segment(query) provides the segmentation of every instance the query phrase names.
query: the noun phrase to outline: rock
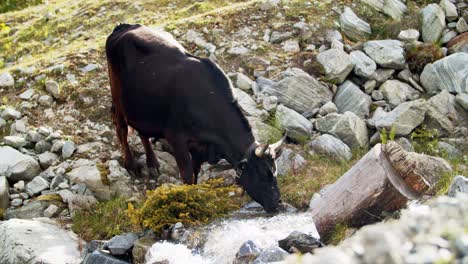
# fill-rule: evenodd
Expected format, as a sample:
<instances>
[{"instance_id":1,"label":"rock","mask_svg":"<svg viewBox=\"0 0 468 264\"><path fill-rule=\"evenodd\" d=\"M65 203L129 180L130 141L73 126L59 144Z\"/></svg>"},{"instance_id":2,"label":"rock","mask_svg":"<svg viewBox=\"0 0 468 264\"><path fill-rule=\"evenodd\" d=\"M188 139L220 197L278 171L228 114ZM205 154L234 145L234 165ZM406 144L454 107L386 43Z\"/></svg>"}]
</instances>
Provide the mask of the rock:
<instances>
[{"instance_id":1,"label":"rock","mask_svg":"<svg viewBox=\"0 0 468 264\"><path fill-rule=\"evenodd\" d=\"M349 7L345 7L343 12L340 16L340 22L341 28L345 35L349 38L354 41L358 41L367 40L371 33L371 28L369 24L363 20L358 17Z\"/></svg>"},{"instance_id":2,"label":"rock","mask_svg":"<svg viewBox=\"0 0 468 264\"><path fill-rule=\"evenodd\" d=\"M291 39L284 41L282 44L283 51L287 53L297 53L301 51L298 40L294 39Z\"/></svg>"},{"instance_id":3,"label":"rock","mask_svg":"<svg viewBox=\"0 0 468 264\"><path fill-rule=\"evenodd\" d=\"M421 17L421 21L422 29L421 29L423 41L429 43L435 43L439 40L446 25L445 19L445 15L443 9L439 5L435 4L430 4L423 8L420 13Z\"/></svg>"},{"instance_id":4,"label":"rock","mask_svg":"<svg viewBox=\"0 0 468 264\"><path fill-rule=\"evenodd\" d=\"M350 161L352 157L351 151L349 147L339 139L333 136L326 134L324 134L315 139L311 142L309 144L310 149L315 153L325 155L332 159L340 161Z\"/></svg>"},{"instance_id":5,"label":"rock","mask_svg":"<svg viewBox=\"0 0 468 264\"><path fill-rule=\"evenodd\" d=\"M373 78L377 83L378 87L379 86L384 82L392 77L395 72L395 70L393 69L377 69Z\"/></svg>"},{"instance_id":6,"label":"rock","mask_svg":"<svg viewBox=\"0 0 468 264\"><path fill-rule=\"evenodd\" d=\"M375 62L367 56L364 52L358 50L350 52L350 55L352 58L353 63L355 64L354 73L358 76L368 79L372 79L374 75L377 68L377 66Z\"/></svg>"},{"instance_id":7,"label":"rock","mask_svg":"<svg viewBox=\"0 0 468 264\"><path fill-rule=\"evenodd\" d=\"M449 163L443 159L439 157L435 157L417 153L415 152L408 152L408 156L416 162L416 166L413 168L414 172L420 175L424 175L424 179L428 182L430 186L435 186L439 182L443 175L447 174L452 172L452 169Z\"/></svg>"},{"instance_id":8,"label":"rock","mask_svg":"<svg viewBox=\"0 0 468 264\"><path fill-rule=\"evenodd\" d=\"M325 116L331 113L337 113L338 111L338 109L334 102L328 102L322 106L319 110L318 114L322 116Z\"/></svg>"},{"instance_id":9,"label":"rock","mask_svg":"<svg viewBox=\"0 0 468 264\"><path fill-rule=\"evenodd\" d=\"M248 91L252 89L252 84L254 83L250 78L245 75L241 73L237 73L237 75L236 84L238 88L244 91Z\"/></svg>"},{"instance_id":10,"label":"rock","mask_svg":"<svg viewBox=\"0 0 468 264\"><path fill-rule=\"evenodd\" d=\"M449 21L455 21L458 17L457 7L449 0L441 0L440 2L440 6L444 12L445 14L446 19Z\"/></svg>"},{"instance_id":11,"label":"rock","mask_svg":"<svg viewBox=\"0 0 468 264\"><path fill-rule=\"evenodd\" d=\"M420 36L420 34L418 30L414 29L407 29L409 30L404 30L399 33L398 38L400 40L409 42L413 42L418 40Z\"/></svg>"},{"instance_id":12,"label":"rock","mask_svg":"<svg viewBox=\"0 0 468 264\"><path fill-rule=\"evenodd\" d=\"M33 180L26 184L25 190L30 196L34 196L45 190L49 188L49 182L43 178L39 176L38 176L33 179Z\"/></svg>"},{"instance_id":13,"label":"rock","mask_svg":"<svg viewBox=\"0 0 468 264\"><path fill-rule=\"evenodd\" d=\"M27 89L27 90L20 94L19 97L24 100L30 100L34 94L34 90L32 89Z\"/></svg>"},{"instance_id":14,"label":"rock","mask_svg":"<svg viewBox=\"0 0 468 264\"><path fill-rule=\"evenodd\" d=\"M364 44L364 50L367 55L372 59L380 66L385 68L398 69L403 69L406 62L405 57L405 53L403 48L403 44L399 41L395 40L376 40L374 41L369 41Z\"/></svg>"},{"instance_id":15,"label":"rock","mask_svg":"<svg viewBox=\"0 0 468 264\"><path fill-rule=\"evenodd\" d=\"M265 96L263 99L262 105L265 110L267 111L271 111L275 109L277 109L276 108L278 104L278 98L275 96Z\"/></svg>"},{"instance_id":16,"label":"rock","mask_svg":"<svg viewBox=\"0 0 468 264\"><path fill-rule=\"evenodd\" d=\"M348 80L346 82L339 86L338 90L335 96L334 101L340 113L343 113L348 111L352 112L361 118L365 118L369 115L370 107L372 103L371 97L360 90L359 87L352 82Z\"/></svg>"},{"instance_id":17,"label":"rock","mask_svg":"<svg viewBox=\"0 0 468 264\"><path fill-rule=\"evenodd\" d=\"M350 56L345 52L341 50L337 49L329 49L329 50L322 52L317 55L317 61L324 67L326 78L329 80L334 81L340 84L344 82L346 78L353 69L354 68L354 64L351 56Z\"/></svg>"},{"instance_id":18,"label":"rock","mask_svg":"<svg viewBox=\"0 0 468 264\"><path fill-rule=\"evenodd\" d=\"M467 111L468 111L468 94L466 93L461 93L456 96L456 101L461 107Z\"/></svg>"},{"instance_id":19,"label":"rock","mask_svg":"<svg viewBox=\"0 0 468 264\"><path fill-rule=\"evenodd\" d=\"M45 83L45 87L48 92L55 98L57 99L60 98L61 89L60 88L57 82L53 81L46 81Z\"/></svg>"},{"instance_id":20,"label":"rock","mask_svg":"<svg viewBox=\"0 0 468 264\"><path fill-rule=\"evenodd\" d=\"M99 264L103 263L108 264L129 264L129 262L120 259L112 256L106 253L105 253L98 250L86 255L82 263L85 264ZM154 264L158 264L156 263L151 263ZM168 264L170 263L166 263L164 264Z\"/></svg>"},{"instance_id":21,"label":"rock","mask_svg":"<svg viewBox=\"0 0 468 264\"><path fill-rule=\"evenodd\" d=\"M467 73L468 71L468 53L456 53L439 60L432 64L427 64L424 69L421 75L421 82L428 93L434 94L440 92L438 91L446 90L453 93L468 93Z\"/></svg>"},{"instance_id":22,"label":"rock","mask_svg":"<svg viewBox=\"0 0 468 264\"><path fill-rule=\"evenodd\" d=\"M71 233L60 228L56 222L49 220L29 220L14 219L0 223L0 263L13 263L17 264L36 263L59 264L71 264L80 263L80 259L79 242L76 236L72 236Z\"/></svg>"},{"instance_id":23,"label":"rock","mask_svg":"<svg viewBox=\"0 0 468 264\"><path fill-rule=\"evenodd\" d=\"M52 180L50 184L50 189L52 190L56 189L59 185L60 184L64 182L65 180L65 179L62 175L58 175L56 176L52 179Z\"/></svg>"},{"instance_id":24,"label":"rock","mask_svg":"<svg viewBox=\"0 0 468 264\"><path fill-rule=\"evenodd\" d=\"M284 260L289 254L278 246L272 246L260 252L260 253L257 257L252 264L261 264L274 262L278 262Z\"/></svg>"},{"instance_id":25,"label":"rock","mask_svg":"<svg viewBox=\"0 0 468 264\"><path fill-rule=\"evenodd\" d=\"M468 113L461 108L455 101L455 96L451 94L446 90L443 91L429 99L427 103L427 110L425 123L428 129L434 129L438 130L440 136L448 136L452 134L458 126L468 125Z\"/></svg>"},{"instance_id":26,"label":"rock","mask_svg":"<svg viewBox=\"0 0 468 264\"><path fill-rule=\"evenodd\" d=\"M135 241L132 251L132 254L134 263L145 263L145 257L151 246L157 241L149 236L145 236Z\"/></svg>"},{"instance_id":27,"label":"rock","mask_svg":"<svg viewBox=\"0 0 468 264\"><path fill-rule=\"evenodd\" d=\"M101 69L102 68L101 65L92 63L91 63L86 66L82 68L80 68L80 72L81 71L84 73L86 73L97 70L97 69Z\"/></svg>"},{"instance_id":28,"label":"rock","mask_svg":"<svg viewBox=\"0 0 468 264\"><path fill-rule=\"evenodd\" d=\"M8 72L4 72L0 74L0 88L7 88L11 87L15 85L15 81L12 75Z\"/></svg>"},{"instance_id":29,"label":"rock","mask_svg":"<svg viewBox=\"0 0 468 264\"><path fill-rule=\"evenodd\" d=\"M277 175L280 176L285 176L292 172L296 172L300 170L306 165L306 161L302 156L298 154L293 152L290 148L286 148L284 149L283 149L280 155L276 160L277 168Z\"/></svg>"},{"instance_id":30,"label":"rock","mask_svg":"<svg viewBox=\"0 0 468 264\"><path fill-rule=\"evenodd\" d=\"M455 147L445 142L439 142L437 147L442 153L446 154L448 158L452 159L459 158L463 156L462 152Z\"/></svg>"},{"instance_id":31,"label":"rock","mask_svg":"<svg viewBox=\"0 0 468 264\"><path fill-rule=\"evenodd\" d=\"M24 205L22 207L15 209L7 209L5 212L4 219L6 220L15 218L24 219L31 219L41 217L45 216L44 215L44 211L51 203L47 201L43 201L37 200Z\"/></svg>"},{"instance_id":32,"label":"rock","mask_svg":"<svg viewBox=\"0 0 468 264\"><path fill-rule=\"evenodd\" d=\"M8 208L10 204L9 185L6 177L4 176L0 176L0 209L4 209Z\"/></svg>"},{"instance_id":33,"label":"rock","mask_svg":"<svg viewBox=\"0 0 468 264\"><path fill-rule=\"evenodd\" d=\"M456 29L458 33L463 33L467 31L468 31L468 24L465 18L460 18L456 25Z\"/></svg>"},{"instance_id":34,"label":"rock","mask_svg":"<svg viewBox=\"0 0 468 264\"><path fill-rule=\"evenodd\" d=\"M17 192L21 192L24 191L25 186L25 182L22 180L18 182L13 185L13 187Z\"/></svg>"},{"instance_id":35,"label":"rock","mask_svg":"<svg viewBox=\"0 0 468 264\"><path fill-rule=\"evenodd\" d=\"M401 20L401 19L403 15L407 10L407 8L405 4L398 0L363 0L364 3L366 3L381 12L391 17L396 20Z\"/></svg>"},{"instance_id":36,"label":"rock","mask_svg":"<svg viewBox=\"0 0 468 264\"><path fill-rule=\"evenodd\" d=\"M223 168L218 168L205 163L206 164L202 164L201 169L198 176L197 183L204 183L212 179L223 179L226 185L230 185L235 184L236 179L237 175L236 171L233 169L229 169L227 170Z\"/></svg>"},{"instance_id":37,"label":"rock","mask_svg":"<svg viewBox=\"0 0 468 264\"><path fill-rule=\"evenodd\" d=\"M250 51L250 50L242 46L233 46L235 47L231 47L227 52L228 54L233 55L245 55L249 53Z\"/></svg>"},{"instance_id":38,"label":"rock","mask_svg":"<svg viewBox=\"0 0 468 264\"><path fill-rule=\"evenodd\" d=\"M257 103L245 92L239 89L233 88L232 90L234 97L238 102L240 106L240 107L248 116L252 116L257 117L262 119L266 119L268 117L268 113L264 110L261 110L257 108Z\"/></svg>"},{"instance_id":39,"label":"rock","mask_svg":"<svg viewBox=\"0 0 468 264\"><path fill-rule=\"evenodd\" d=\"M39 155L38 154L38 158L40 166L44 169L46 169L51 166L54 162L58 160L58 155L57 155L54 153L49 152L45 152Z\"/></svg>"},{"instance_id":40,"label":"rock","mask_svg":"<svg viewBox=\"0 0 468 264\"><path fill-rule=\"evenodd\" d=\"M45 106L51 106L53 102L53 98L51 96L47 95L43 95L39 97L38 102L40 105Z\"/></svg>"},{"instance_id":41,"label":"rock","mask_svg":"<svg viewBox=\"0 0 468 264\"><path fill-rule=\"evenodd\" d=\"M295 231L287 237L283 239L278 241L279 247L291 253L298 253L291 250L293 246L296 249L301 253L311 253L317 248L325 246L319 240L310 235Z\"/></svg>"},{"instance_id":42,"label":"rock","mask_svg":"<svg viewBox=\"0 0 468 264\"><path fill-rule=\"evenodd\" d=\"M261 251L259 247L253 242L253 241L249 240L244 243L243 243L236 254L236 257L232 264L248 264L255 260L260 253Z\"/></svg>"},{"instance_id":43,"label":"rock","mask_svg":"<svg viewBox=\"0 0 468 264\"><path fill-rule=\"evenodd\" d=\"M364 85L364 89L367 94L371 94L373 92L377 85L377 82L374 80L368 80Z\"/></svg>"},{"instance_id":44,"label":"rock","mask_svg":"<svg viewBox=\"0 0 468 264\"><path fill-rule=\"evenodd\" d=\"M295 111L286 107L282 105L278 105L276 113L275 118L281 129L285 130L289 138L290 138L298 142L303 142L310 137L311 132L312 134L313 127L312 123L304 117Z\"/></svg>"},{"instance_id":45,"label":"rock","mask_svg":"<svg viewBox=\"0 0 468 264\"><path fill-rule=\"evenodd\" d=\"M274 44L277 44L287 40L293 37L294 35L294 33L292 32L283 32L273 31L270 38L270 42Z\"/></svg>"},{"instance_id":46,"label":"rock","mask_svg":"<svg viewBox=\"0 0 468 264\"><path fill-rule=\"evenodd\" d=\"M464 234L455 241L455 245L459 254L465 257L466 260L468 256L468 235Z\"/></svg>"},{"instance_id":47,"label":"rock","mask_svg":"<svg viewBox=\"0 0 468 264\"><path fill-rule=\"evenodd\" d=\"M97 198L101 200L110 198L110 190L108 186L104 185L102 180L103 178L100 171L94 162L89 161L80 159L73 169L65 175L70 179L71 182L76 183L84 183L91 190L95 193Z\"/></svg>"},{"instance_id":48,"label":"rock","mask_svg":"<svg viewBox=\"0 0 468 264\"><path fill-rule=\"evenodd\" d=\"M281 0L267 0L262 2L261 1L260 9L263 11L267 11L278 7L278 6L281 2Z\"/></svg>"},{"instance_id":49,"label":"rock","mask_svg":"<svg viewBox=\"0 0 468 264\"><path fill-rule=\"evenodd\" d=\"M23 154L16 150L10 147L0 147L0 175L5 175L9 180L12 184L21 180L29 181L33 179L40 171L40 167L38 162L31 157L27 155Z\"/></svg>"},{"instance_id":50,"label":"rock","mask_svg":"<svg viewBox=\"0 0 468 264\"><path fill-rule=\"evenodd\" d=\"M58 206L52 204L52 205L49 206L44 212L44 217L52 218L53 217L57 215L59 208Z\"/></svg>"},{"instance_id":51,"label":"rock","mask_svg":"<svg viewBox=\"0 0 468 264\"><path fill-rule=\"evenodd\" d=\"M375 125L376 128L380 130L384 128L388 131L392 130L392 126L395 126L396 135L404 136L408 135L418 126L424 121L424 116L426 112L426 101L423 99L419 99L417 100L403 103L399 105L392 111L387 113L383 112L380 116L377 117L373 116L372 121Z\"/></svg>"},{"instance_id":52,"label":"rock","mask_svg":"<svg viewBox=\"0 0 468 264\"><path fill-rule=\"evenodd\" d=\"M13 199L11 202L11 206L14 207L18 207L22 205L23 204L23 200L19 198L15 198L17 199Z\"/></svg>"},{"instance_id":53,"label":"rock","mask_svg":"<svg viewBox=\"0 0 468 264\"><path fill-rule=\"evenodd\" d=\"M315 124L318 131L330 134L340 139L344 142L351 148L360 148L365 147L368 143L368 133L367 128L365 122L361 120L358 116L351 112L346 112L343 114L330 114L324 117L317 119Z\"/></svg>"},{"instance_id":54,"label":"rock","mask_svg":"<svg viewBox=\"0 0 468 264\"><path fill-rule=\"evenodd\" d=\"M46 152L50 150L52 145L48 142L45 140L40 140L35 144L35 148L34 148L38 153L42 153Z\"/></svg>"},{"instance_id":55,"label":"rock","mask_svg":"<svg viewBox=\"0 0 468 264\"><path fill-rule=\"evenodd\" d=\"M461 175L458 175L453 179L448 192L448 196L454 197L458 194L456 193L463 193L468 194L468 178L465 177Z\"/></svg>"},{"instance_id":56,"label":"rock","mask_svg":"<svg viewBox=\"0 0 468 264\"><path fill-rule=\"evenodd\" d=\"M8 107L4 109L1 114L1 118L5 120L6 121L18 119L22 116L20 112L13 109L9 107Z\"/></svg>"},{"instance_id":57,"label":"rock","mask_svg":"<svg viewBox=\"0 0 468 264\"><path fill-rule=\"evenodd\" d=\"M247 117L247 119L252 128L252 131L256 140L259 142L263 142L264 143L268 142L272 139L276 139L281 138L282 133L279 129L272 126L261 121L260 119L251 117Z\"/></svg>"},{"instance_id":58,"label":"rock","mask_svg":"<svg viewBox=\"0 0 468 264\"><path fill-rule=\"evenodd\" d=\"M25 138L17 136L6 136L3 138L3 142L7 145L14 148L18 149L23 147L27 145L28 143L25 139Z\"/></svg>"},{"instance_id":59,"label":"rock","mask_svg":"<svg viewBox=\"0 0 468 264\"><path fill-rule=\"evenodd\" d=\"M385 100L393 107L395 107L402 103L406 101L413 100L417 99L419 96L419 92L406 83L401 82L397 80L388 80L382 84L380 88Z\"/></svg>"},{"instance_id":60,"label":"rock","mask_svg":"<svg viewBox=\"0 0 468 264\"><path fill-rule=\"evenodd\" d=\"M451 54L457 53L460 52L468 53L468 32L465 32L453 38L447 43L448 53Z\"/></svg>"},{"instance_id":61,"label":"rock","mask_svg":"<svg viewBox=\"0 0 468 264\"><path fill-rule=\"evenodd\" d=\"M70 158L73 154L76 148L74 142L69 140L68 140L64 142L62 149L62 157L65 159Z\"/></svg>"},{"instance_id":62,"label":"rock","mask_svg":"<svg viewBox=\"0 0 468 264\"><path fill-rule=\"evenodd\" d=\"M398 137L400 138L395 139L395 142L399 145L406 151L410 152L414 152L414 149L411 143L407 138L403 137Z\"/></svg>"},{"instance_id":63,"label":"rock","mask_svg":"<svg viewBox=\"0 0 468 264\"><path fill-rule=\"evenodd\" d=\"M331 100L333 95L326 85L324 85L317 80L306 73L299 70L293 75L284 79L277 83L271 83L268 85L261 86L262 92L278 97L278 102L300 113L303 113L307 111L318 107Z\"/></svg>"},{"instance_id":64,"label":"rock","mask_svg":"<svg viewBox=\"0 0 468 264\"><path fill-rule=\"evenodd\" d=\"M108 248L112 255L118 256L119 255L123 255L132 248L135 242L138 238L138 237L139 236L134 233L130 233L123 235L119 235L112 238L107 245Z\"/></svg>"},{"instance_id":65,"label":"rock","mask_svg":"<svg viewBox=\"0 0 468 264\"><path fill-rule=\"evenodd\" d=\"M77 211L82 210L87 210L92 209L92 208L97 202L96 198L92 196L86 195L74 194L72 193L68 190L61 190L59 193L62 198L64 202L68 203L68 209L70 213L71 216L73 217Z\"/></svg>"},{"instance_id":66,"label":"rock","mask_svg":"<svg viewBox=\"0 0 468 264\"><path fill-rule=\"evenodd\" d=\"M443 35L440 41L442 44L446 44L447 43L458 35L458 33L456 31L452 30L446 30L448 31L444 31Z\"/></svg>"}]
</instances>

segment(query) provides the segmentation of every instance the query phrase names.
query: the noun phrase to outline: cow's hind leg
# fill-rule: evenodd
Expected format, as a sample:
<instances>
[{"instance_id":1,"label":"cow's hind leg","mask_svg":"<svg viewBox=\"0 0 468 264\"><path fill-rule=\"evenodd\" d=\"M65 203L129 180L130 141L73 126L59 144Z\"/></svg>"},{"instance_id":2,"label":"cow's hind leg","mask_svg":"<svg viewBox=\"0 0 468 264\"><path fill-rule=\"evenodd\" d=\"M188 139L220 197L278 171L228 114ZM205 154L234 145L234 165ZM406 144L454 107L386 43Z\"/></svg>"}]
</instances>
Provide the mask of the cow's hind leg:
<instances>
[{"instance_id":1,"label":"cow's hind leg","mask_svg":"<svg viewBox=\"0 0 468 264\"><path fill-rule=\"evenodd\" d=\"M157 182L158 178L160 174L160 169L159 171L160 166L156 156L155 155L152 146L148 137L145 137L140 134L140 138L143 145L145 149L147 162L147 165L149 173L149 177ZM149 186L149 179L147 178L145 179L147 186Z\"/></svg>"},{"instance_id":2,"label":"cow's hind leg","mask_svg":"<svg viewBox=\"0 0 468 264\"><path fill-rule=\"evenodd\" d=\"M116 131L119 141L121 145L121 149L124 161L124 166L132 176L136 176L137 171L135 161L128 142L128 125L125 120L124 116L117 111L113 105L111 111L113 116L113 120L116 127Z\"/></svg>"},{"instance_id":3,"label":"cow's hind leg","mask_svg":"<svg viewBox=\"0 0 468 264\"><path fill-rule=\"evenodd\" d=\"M179 168L180 175L182 179L185 184L195 184L194 174L194 170L192 162L191 154L190 154L188 145L188 141L186 137L181 135L171 136L173 135L167 135L166 138L172 147L177 164Z\"/></svg>"}]
</instances>

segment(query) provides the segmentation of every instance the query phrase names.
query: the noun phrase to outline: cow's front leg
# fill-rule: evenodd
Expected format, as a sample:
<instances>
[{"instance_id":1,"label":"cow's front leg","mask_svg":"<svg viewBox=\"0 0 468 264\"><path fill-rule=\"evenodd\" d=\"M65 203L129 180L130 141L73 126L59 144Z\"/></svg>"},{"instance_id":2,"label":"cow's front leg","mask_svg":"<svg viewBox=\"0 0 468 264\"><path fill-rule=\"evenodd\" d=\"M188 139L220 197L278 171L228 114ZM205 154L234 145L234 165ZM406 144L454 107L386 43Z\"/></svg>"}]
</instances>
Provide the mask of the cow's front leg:
<instances>
[{"instance_id":1,"label":"cow's front leg","mask_svg":"<svg viewBox=\"0 0 468 264\"><path fill-rule=\"evenodd\" d=\"M149 140L150 139L139 134L142 143L145 149L147 162L147 166L149 174L149 178L153 179L157 182L160 172L159 168L160 166L156 156L155 155ZM148 187L149 187L149 179L145 178L145 182Z\"/></svg>"},{"instance_id":2,"label":"cow's front leg","mask_svg":"<svg viewBox=\"0 0 468 264\"><path fill-rule=\"evenodd\" d=\"M170 136L166 138L173 149L175 158L178 166L181 178L185 184L194 184L194 170L191 155L189 151L188 143L188 139L184 136Z\"/></svg>"}]
</instances>

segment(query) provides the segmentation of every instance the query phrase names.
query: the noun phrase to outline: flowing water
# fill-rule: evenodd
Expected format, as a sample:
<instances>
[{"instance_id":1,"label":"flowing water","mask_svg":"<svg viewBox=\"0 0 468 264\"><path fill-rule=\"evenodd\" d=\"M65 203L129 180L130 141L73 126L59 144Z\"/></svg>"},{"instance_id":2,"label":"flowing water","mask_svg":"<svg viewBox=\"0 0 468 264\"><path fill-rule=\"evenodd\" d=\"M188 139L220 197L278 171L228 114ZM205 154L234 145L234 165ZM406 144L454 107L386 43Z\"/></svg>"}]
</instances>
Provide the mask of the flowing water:
<instances>
[{"instance_id":1,"label":"flowing water","mask_svg":"<svg viewBox=\"0 0 468 264\"><path fill-rule=\"evenodd\" d=\"M284 213L272 217L258 216L248 219L235 217L216 222L204 227L201 232L205 242L201 246L197 251L189 249L185 244L176 244L165 241L154 244L146 256L147 263L152 263L158 261L167 260L172 264L182 264L186 263L201 264L231 264L235 257L236 253L242 244L248 240L252 240L257 245L262 248L278 245L277 241L287 237L292 231L299 231L320 238L311 217L310 213Z\"/></svg>"}]
</instances>

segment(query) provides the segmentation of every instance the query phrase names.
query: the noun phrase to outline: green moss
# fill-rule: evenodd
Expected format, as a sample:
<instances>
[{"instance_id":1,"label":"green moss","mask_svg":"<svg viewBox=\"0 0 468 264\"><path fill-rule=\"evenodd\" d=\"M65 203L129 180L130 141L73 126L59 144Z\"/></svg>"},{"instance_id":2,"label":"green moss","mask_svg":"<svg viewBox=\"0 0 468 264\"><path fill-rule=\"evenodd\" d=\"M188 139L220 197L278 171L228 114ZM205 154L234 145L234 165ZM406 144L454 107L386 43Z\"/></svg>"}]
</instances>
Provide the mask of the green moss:
<instances>
[{"instance_id":1,"label":"green moss","mask_svg":"<svg viewBox=\"0 0 468 264\"><path fill-rule=\"evenodd\" d=\"M73 224L71 229L86 241L95 240L102 240L109 239L113 236L128 232L139 231L139 229L132 225L126 211L128 208L125 198L114 198L108 201L98 203L97 205L90 209L83 210L76 212L72 218Z\"/></svg>"},{"instance_id":2,"label":"green moss","mask_svg":"<svg viewBox=\"0 0 468 264\"><path fill-rule=\"evenodd\" d=\"M30 6L41 4L43 3L43 0L2 0L0 4L0 13L3 13L16 10L20 10Z\"/></svg>"},{"instance_id":3,"label":"green moss","mask_svg":"<svg viewBox=\"0 0 468 264\"><path fill-rule=\"evenodd\" d=\"M212 219L222 217L226 215L233 210L237 209L238 205L232 200L230 193L235 191L235 187L221 187L222 180L215 180L208 183L195 185L164 185L153 191L147 192L145 201L138 206L129 205L128 213L132 222L136 226L146 228L150 228L159 234L165 226L181 222L186 226L190 226L204 224Z\"/></svg>"},{"instance_id":4,"label":"green moss","mask_svg":"<svg viewBox=\"0 0 468 264\"><path fill-rule=\"evenodd\" d=\"M330 233L323 236L323 242L328 245L337 245L346 238L349 229L348 225L339 223L340 224L336 224L332 231Z\"/></svg>"}]
</instances>

